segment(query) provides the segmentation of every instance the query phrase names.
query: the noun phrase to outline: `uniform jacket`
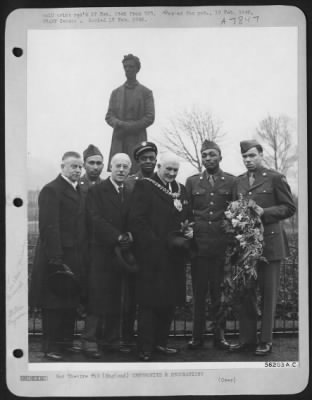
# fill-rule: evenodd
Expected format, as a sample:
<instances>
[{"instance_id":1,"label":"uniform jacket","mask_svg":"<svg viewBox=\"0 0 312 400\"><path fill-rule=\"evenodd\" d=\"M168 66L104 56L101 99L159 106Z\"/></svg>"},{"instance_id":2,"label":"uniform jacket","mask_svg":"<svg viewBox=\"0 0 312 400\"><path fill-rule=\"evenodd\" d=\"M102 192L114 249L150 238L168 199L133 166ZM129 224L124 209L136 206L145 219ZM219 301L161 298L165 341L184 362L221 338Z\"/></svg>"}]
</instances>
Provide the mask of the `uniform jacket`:
<instances>
[{"instance_id":1,"label":"uniform jacket","mask_svg":"<svg viewBox=\"0 0 312 400\"><path fill-rule=\"evenodd\" d=\"M99 177L95 182L89 180L87 175L85 174L80 178L79 183L80 192L84 198L87 194L89 189L90 188L95 184L102 182L102 179Z\"/></svg>"},{"instance_id":2,"label":"uniform jacket","mask_svg":"<svg viewBox=\"0 0 312 400\"><path fill-rule=\"evenodd\" d=\"M258 205L264 209L264 213L262 217L262 221L264 226L264 256L268 261L279 260L287 256L288 252L287 239L285 233L282 228L280 221L290 217L295 213L296 209L292 196L290 188L284 176L278 172L274 170L261 167L255 173L255 180L252 186L249 186L248 174L247 172L237 177L235 187L235 199L241 195L254 200Z\"/></svg>"},{"instance_id":3,"label":"uniform jacket","mask_svg":"<svg viewBox=\"0 0 312 400\"><path fill-rule=\"evenodd\" d=\"M171 232L179 230L181 222L192 218L191 212L188 203L185 187L180 184L181 192L180 200L183 207L182 211L178 211L174 206L172 197L165 193L148 180L144 179L136 182L135 188L133 194L133 200L130 212L130 228L135 240L135 252L139 265L139 269L137 282L138 302L140 305L151 306L168 306L183 303L185 298L185 284L184 257L182 253L169 251L168 246L168 236ZM152 179L162 186L164 186L157 174L153 174ZM173 181L172 186L173 193L178 191L178 184Z\"/></svg>"},{"instance_id":4,"label":"uniform jacket","mask_svg":"<svg viewBox=\"0 0 312 400\"><path fill-rule=\"evenodd\" d=\"M84 210L82 204L81 195L78 188L77 191L59 175L55 180L44 186L39 195L39 237L33 266L32 277L30 292L30 304L33 306L49 308L69 308L74 307L78 304L79 298L59 298L54 295L47 289L46 282L47 276L52 272L47 262L51 259L60 257L70 268L79 280L81 278L82 264L82 258L81 249L85 234L84 225Z\"/></svg>"},{"instance_id":5,"label":"uniform jacket","mask_svg":"<svg viewBox=\"0 0 312 400\"><path fill-rule=\"evenodd\" d=\"M85 300L87 299L88 291L87 285L90 266L91 255L90 250L90 243L92 235L92 224L87 212L85 212L85 227L86 233L85 238L82 249L83 255L83 268L84 266L82 277L83 283L82 287L83 291L83 296ZM84 210L86 209L86 200L87 194L90 188L96 184L98 184L103 181L100 177L95 181L90 181L86 173L79 179L79 186L80 192L82 196L82 199Z\"/></svg>"},{"instance_id":6,"label":"uniform jacket","mask_svg":"<svg viewBox=\"0 0 312 400\"><path fill-rule=\"evenodd\" d=\"M224 213L229 202L232 201L234 187L235 177L219 169L215 176L215 182L213 186L209 183L206 170L202 173L194 175L188 178L186 182L186 188L194 216L195 223L194 230L194 236L197 246L199 256L209 256L224 255L225 249L227 243L225 233L221 226L224 218Z\"/></svg>"},{"instance_id":7,"label":"uniform jacket","mask_svg":"<svg viewBox=\"0 0 312 400\"><path fill-rule=\"evenodd\" d=\"M113 133L109 159L109 162L114 154L122 152L128 154L131 158L133 167L132 171L136 172L136 164L133 158L133 149L138 143L147 139L146 128L154 122L155 114L154 101L152 91L138 82L131 90L132 94L131 99L131 104L125 105L125 94L127 82L113 91L110 98L108 110L106 116L106 121L110 126L114 128ZM116 127L116 121L126 121L130 128L126 131ZM125 114L126 108L131 110L132 118L127 120Z\"/></svg>"},{"instance_id":8,"label":"uniform jacket","mask_svg":"<svg viewBox=\"0 0 312 400\"><path fill-rule=\"evenodd\" d=\"M87 195L87 212L92 224L91 251L91 262L88 285L89 307L91 313L100 314L120 308L121 288L122 272L118 266L115 254L114 249L118 242L118 236L127 231L126 222L130 192L126 186L124 186L124 202L121 201L115 188L109 178L98 184L91 187Z\"/></svg>"},{"instance_id":9,"label":"uniform jacket","mask_svg":"<svg viewBox=\"0 0 312 400\"><path fill-rule=\"evenodd\" d=\"M135 174L131 175L128 176L126 183L127 181L127 186L129 187L130 191L133 191L136 183L139 180L143 179L143 175L141 171L139 171Z\"/></svg>"}]
</instances>

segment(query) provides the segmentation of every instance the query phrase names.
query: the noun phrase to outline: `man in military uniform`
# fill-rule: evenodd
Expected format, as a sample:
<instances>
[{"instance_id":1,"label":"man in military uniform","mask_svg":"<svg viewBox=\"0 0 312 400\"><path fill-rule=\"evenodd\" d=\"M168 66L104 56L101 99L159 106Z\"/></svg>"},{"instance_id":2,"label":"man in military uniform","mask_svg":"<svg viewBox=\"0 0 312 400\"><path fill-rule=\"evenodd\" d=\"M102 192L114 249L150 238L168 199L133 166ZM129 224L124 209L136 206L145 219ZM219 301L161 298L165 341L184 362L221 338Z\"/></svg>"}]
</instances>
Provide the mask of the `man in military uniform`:
<instances>
[{"instance_id":1,"label":"man in military uniform","mask_svg":"<svg viewBox=\"0 0 312 400\"><path fill-rule=\"evenodd\" d=\"M256 140L247 140L240 143L242 158L248 171L237 177L235 187L235 198L241 195L255 201L264 226L264 248L263 255L268 262L258 262L258 283L260 288L262 300L262 308L260 340L257 346L257 312L251 312L246 300L241 306L240 313L240 343L231 346L230 351L255 351L255 354L261 356L272 352L272 335L276 303L278 295L280 276L280 268L281 260L287 256L287 244L286 237L281 225L281 221L292 216L296 210L290 188L284 176L275 170L264 168L263 163L263 148Z\"/></svg>"},{"instance_id":2,"label":"man in military uniform","mask_svg":"<svg viewBox=\"0 0 312 400\"><path fill-rule=\"evenodd\" d=\"M192 277L194 301L194 315L193 336L187 347L191 349L203 348L203 334L205 330L206 320L205 306L208 287L210 292L212 311L212 320L216 325L215 329L214 346L223 349L229 349L229 344L224 337L224 324L216 324L216 313L219 307L221 295L220 288L224 275L225 252L227 243L225 233L222 228L222 222L228 203L232 200L235 176L222 171L219 166L222 159L220 147L213 141L205 140L202 145L201 152L202 161L205 168L205 172L189 177L186 182L186 188L194 215L194 237L198 252L192 263Z\"/></svg>"},{"instance_id":3,"label":"man in military uniform","mask_svg":"<svg viewBox=\"0 0 312 400\"><path fill-rule=\"evenodd\" d=\"M133 189L136 181L145 177L150 177L153 175L157 161L157 157L158 151L157 146L152 142L144 141L135 147L133 154L133 157L136 162L138 169L137 173L129 176L127 180L127 183L130 188Z\"/></svg>"},{"instance_id":4,"label":"man in military uniform","mask_svg":"<svg viewBox=\"0 0 312 400\"><path fill-rule=\"evenodd\" d=\"M83 165L86 173L80 178L79 183L80 192L82 195L84 203L89 190L92 186L101 182L103 180L100 178L103 168L103 156L100 150L91 143L83 152ZM92 314L86 315L85 328L82 336L85 354L91 358L98 358L101 356L96 347L89 343L88 338L93 335L93 331L97 331L97 335L100 336L103 323L103 319L96 317ZM86 240L83 246L84 266L84 306L86 306L88 294L87 291L88 274L90 267L90 241L92 233L91 232L91 222L86 214L86 232L87 230Z\"/></svg>"},{"instance_id":5,"label":"man in military uniform","mask_svg":"<svg viewBox=\"0 0 312 400\"><path fill-rule=\"evenodd\" d=\"M102 180L100 176L102 172L104 164L103 163L103 155L97 147L92 144L90 144L87 149L84 150L83 155L85 174L80 178L79 183L80 191L85 197L89 188L93 185L101 182Z\"/></svg>"},{"instance_id":6,"label":"man in military uniform","mask_svg":"<svg viewBox=\"0 0 312 400\"><path fill-rule=\"evenodd\" d=\"M134 328L136 317L137 302L136 301L136 273L124 274L123 291L123 300L122 335L123 343L122 341L121 351L129 351L132 349L134 341ZM151 177L154 172L157 160L157 152L158 154L157 146L151 142L144 141L136 146L133 153L133 157L136 162L139 169L136 174L128 176L125 184L130 193L133 191L137 181L147 177Z\"/></svg>"}]
</instances>

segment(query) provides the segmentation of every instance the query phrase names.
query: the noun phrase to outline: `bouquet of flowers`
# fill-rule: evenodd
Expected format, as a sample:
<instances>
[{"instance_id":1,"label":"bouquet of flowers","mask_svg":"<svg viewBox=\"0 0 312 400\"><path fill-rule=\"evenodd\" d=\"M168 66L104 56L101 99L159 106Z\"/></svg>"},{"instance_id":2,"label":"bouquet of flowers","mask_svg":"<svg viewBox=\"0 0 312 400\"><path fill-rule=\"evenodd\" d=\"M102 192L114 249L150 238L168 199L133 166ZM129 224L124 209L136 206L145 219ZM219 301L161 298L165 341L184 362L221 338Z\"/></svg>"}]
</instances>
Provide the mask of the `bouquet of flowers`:
<instances>
[{"instance_id":1,"label":"bouquet of flowers","mask_svg":"<svg viewBox=\"0 0 312 400\"><path fill-rule=\"evenodd\" d=\"M223 223L223 227L228 237L228 244L226 252L225 265L225 275L222 287L221 303L217 317L218 322L224 321L230 312L235 310L235 306L239 305L243 301L247 301L251 312L259 313L256 289L257 275L257 266L259 261L267 261L262 255L263 251L263 226L261 221L259 208L254 200L244 198L241 195L238 200L230 203L225 212L225 218Z\"/></svg>"}]
</instances>

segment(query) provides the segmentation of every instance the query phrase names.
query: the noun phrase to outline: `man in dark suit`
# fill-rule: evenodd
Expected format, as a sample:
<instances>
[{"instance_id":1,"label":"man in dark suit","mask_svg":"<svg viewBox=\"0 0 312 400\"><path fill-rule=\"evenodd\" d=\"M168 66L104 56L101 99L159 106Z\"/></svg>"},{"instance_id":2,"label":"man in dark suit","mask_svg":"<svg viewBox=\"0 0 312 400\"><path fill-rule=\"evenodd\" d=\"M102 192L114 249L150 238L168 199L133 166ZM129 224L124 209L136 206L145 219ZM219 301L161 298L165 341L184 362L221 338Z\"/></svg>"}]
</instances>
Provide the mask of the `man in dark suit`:
<instances>
[{"instance_id":1,"label":"man in dark suit","mask_svg":"<svg viewBox=\"0 0 312 400\"><path fill-rule=\"evenodd\" d=\"M242 158L248 171L237 177L235 187L236 199L241 195L256 202L264 227L264 248L263 255L268 262L258 262L258 281L262 299L262 308L260 340L257 346L257 313L251 311L246 301L241 305L240 314L240 343L231 346L230 351L255 351L256 355L262 356L272 352L272 335L276 303L278 295L280 276L280 261L288 255L287 240L280 221L292 216L296 210L289 185L286 180L285 176L274 170L265 168L263 164L263 147L255 140L247 140L240 143Z\"/></svg>"},{"instance_id":2,"label":"man in dark suit","mask_svg":"<svg viewBox=\"0 0 312 400\"><path fill-rule=\"evenodd\" d=\"M139 269L137 276L137 290L139 310L138 327L138 340L139 358L143 361L150 361L153 351L166 355L176 354L177 350L167 346L169 331L174 314L176 304L183 304L185 300L185 255L188 239L192 238L193 231L190 226L181 231L181 224L192 217L188 204L185 188L175 180L180 165L173 155L163 156L159 163L157 172L150 178L145 178L136 182L131 205L129 224L134 237L135 245L135 253L138 261Z\"/></svg>"},{"instance_id":3,"label":"man in dark suit","mask_svg":"<svg viewBox=\"0 0 312 400\"><path fill-rule=\"evenodd\" d=\"M112 156L117 153L126 153L130 156L132 163L132 173L136 172L138 168L132 157L134 148L140 141L147 140L147 135L146 128L153 124L155 116L154 100L152 91L138 82L136 78L137 74L141 68L141 64L139 58L131 54L125 55L122 61L125 73L127 79L125 83L113 91L110 97L108 110L106 116L106 121L113 129L113 133L109 159L110 162Z\"/></svg>"},{"instance_id":4,"label":"man in dark suit","mask_svg":"<svg viewBox=\"0 0 312 400\"><path fill-rule=\"evenodd\" d=\"M128 250L132 242L132 234L126 231L126 218L130 193L124 183L130 171L131 163L129 156L123 153L118 153L111 160L111 176L97 185L92 186L87 195L87 214L91 221L92 234L91 241L91 259L88 286L88 319L97 320L104 319L104 328L103 337L105 348L112 348L116 345L120 347L121 331L120 321L122 306L122 293L123 271L118 260L116 253L117 246L124 250ZM84 346L87 353L98 359L99 353L99 345L97 335L97 324L93 323L91 327L86 327L84 338Z\"/></svg>"},{"instance_id":5,"label":"man in dark suit","mask_svg":"<svg viewBox=\"0 0 312 400\"><path fill-rule=\"evenodd\" d=\"M73 344L74 325L76 314L76 309L80 301L80 282L82 267L82 257L81 250L84 238L84 216L80 193L78 187L78 182L82 168L82 161L80 155L75 152L66 152L62 158L61 173L55 180L44 186L39 195L39 238L33 267L30 294L30 305L42 308L43 349L46 358L56 361L62 360L65 351L74 352L80 351Z\"/></svg>"},{"instance_id":6,"label":"man in dark suit","mask_svg":"<svg viewBox=\"0 0 312 400\"><path fill-rule=\"evenodd\" d=\"M224 269L226 244L226 236L221 226L228 203L232 200L235 176L222 171L219 166L222 159L220 147L213 141L205 140L202 145L201 152L202 161L205 168L204 172L189 177L186 182L186 188L194 215L194 237L197 248L197 254L192 263L192 277L194 301L193 330L193 336L187 347L191 349L196 349L204 346L203 336L206 323L206 300L208 289L210 289L210 293L212 312L211 319L216 325L216 313L219 307L221 298L221 290L220 286L224 277ZM228 349L229 344L224 337L224 322L215 326L214 346L222 349Z\"/></svg>"}]
</instances>

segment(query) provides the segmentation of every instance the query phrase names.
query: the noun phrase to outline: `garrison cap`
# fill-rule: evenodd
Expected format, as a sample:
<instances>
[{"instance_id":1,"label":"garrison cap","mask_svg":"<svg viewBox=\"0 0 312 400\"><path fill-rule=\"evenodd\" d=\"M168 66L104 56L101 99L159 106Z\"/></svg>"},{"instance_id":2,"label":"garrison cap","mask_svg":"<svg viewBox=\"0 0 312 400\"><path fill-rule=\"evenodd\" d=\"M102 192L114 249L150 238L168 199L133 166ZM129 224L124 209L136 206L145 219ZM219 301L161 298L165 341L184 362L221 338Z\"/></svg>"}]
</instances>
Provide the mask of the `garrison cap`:
<instances>
[{"instance_id":1,"label":"garrison cap","mask_svg":"<svg viewBox=\"0 0 312 400\"><path fill-rule=\"evenodd\" d=\"M217 143L216 143L213 141L212 141L205 139L203 143L202 142L201 151L202 152L208 149L214 149L218 151L221 156L221 150Z\"/></svg>"},{"instance_id":2,"label":"garrison cap","mask_svg":"<svg viewBox=\"0 0 312 400\"><path fill-rule=\"evenodd\" d=\"M148 151L152 151L156 153L157 156L158 151L157 146L152 142L142 141L134 150L133 155L135 160L138 160L139 156L145 152Z\"/></svg>"},{"instance_id":3,"label":"garrison cap","mask_svg":"<svg viewBox=\"0 0 312 400\"><path fill-rule=\"evenodd\" d=\"M97 147L92 144L90 144L87 149L83 151L83 159L85 162L87 158L93 156L98 155L102 157L103 159L103 156L101 152Z\"/></svg>"},{"instance_id":4,"label":"garrison cap","mask_svg":"<svg viewBox=\"0 0 312 400\"><path fill-rule=\"evenodd\" d=\"M241 152L242 154L246 152L250 149L254 147L255 147L259 150L257 151L263 152L263 149L259 142L256 140L244 140L246 141L241 141L240 144Z\"/></svg>"}]
</instances>

